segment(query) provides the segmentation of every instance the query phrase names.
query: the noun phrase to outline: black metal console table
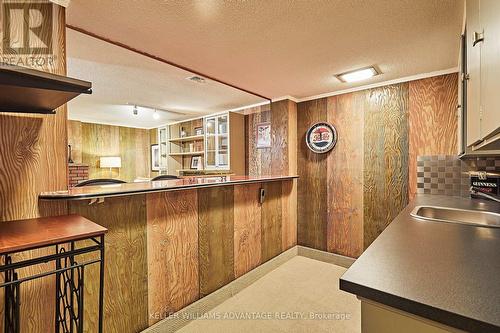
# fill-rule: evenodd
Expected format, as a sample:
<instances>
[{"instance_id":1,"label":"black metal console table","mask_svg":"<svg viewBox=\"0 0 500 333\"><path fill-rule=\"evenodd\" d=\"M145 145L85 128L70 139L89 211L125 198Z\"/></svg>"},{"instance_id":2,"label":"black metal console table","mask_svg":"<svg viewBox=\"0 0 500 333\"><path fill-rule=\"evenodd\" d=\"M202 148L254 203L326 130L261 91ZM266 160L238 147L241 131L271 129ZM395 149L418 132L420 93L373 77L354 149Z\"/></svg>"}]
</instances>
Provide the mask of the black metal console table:
<instances>
[{"instance_id":1,"label":"black metal console table","mask_svg":"<svg viewBox=\"0 0 500 333\"><path fill-rule=\"evenodd\" d=\"M0 273L4 278L0 288L5 288L4 299L4 333L19 333L22 316L20 308L22 290L21 286L24 282L49 276L55 274L55 322L54 333L83 333L84 317L84 295L85 267L89 265L99 265L98 333L102 333L104 284L104 237L107 229L90 221L78 215L65 215L67 216L50 217L25 220L4 222L0 222L0 255L3 259L0 269ZM37 274L20 277L18 271L24 268L45 263L53 263L53 268ZM46 249L46 254L27 259L15 260L17 253L36 249ZM86 260L81 256L87 253Z\"/></svg>"}]
</instances>

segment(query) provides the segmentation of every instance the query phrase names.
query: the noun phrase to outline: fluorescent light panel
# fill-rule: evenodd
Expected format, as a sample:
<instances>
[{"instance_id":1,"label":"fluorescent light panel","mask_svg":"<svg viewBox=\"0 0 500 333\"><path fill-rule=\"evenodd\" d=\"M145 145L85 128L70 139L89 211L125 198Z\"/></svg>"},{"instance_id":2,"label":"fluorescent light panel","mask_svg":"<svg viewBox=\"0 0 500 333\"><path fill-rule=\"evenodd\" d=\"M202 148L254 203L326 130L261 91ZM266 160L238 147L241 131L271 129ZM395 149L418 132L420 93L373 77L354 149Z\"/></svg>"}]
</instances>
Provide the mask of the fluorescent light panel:
<instances>
[{"instance_id":1,"label":"fluorescent light panel","mask_svg":"<svg viewBox=\"0 0 500 333\"><path fill-rule=\"evenodd\" d=\"M368 79L379 74L375 68L373 67L366 67L368 68L364 68L352 71L346 72L341 74L335 75L340 81L349 83L350 82L356 82Z\"/></svg>"}]
</instances>

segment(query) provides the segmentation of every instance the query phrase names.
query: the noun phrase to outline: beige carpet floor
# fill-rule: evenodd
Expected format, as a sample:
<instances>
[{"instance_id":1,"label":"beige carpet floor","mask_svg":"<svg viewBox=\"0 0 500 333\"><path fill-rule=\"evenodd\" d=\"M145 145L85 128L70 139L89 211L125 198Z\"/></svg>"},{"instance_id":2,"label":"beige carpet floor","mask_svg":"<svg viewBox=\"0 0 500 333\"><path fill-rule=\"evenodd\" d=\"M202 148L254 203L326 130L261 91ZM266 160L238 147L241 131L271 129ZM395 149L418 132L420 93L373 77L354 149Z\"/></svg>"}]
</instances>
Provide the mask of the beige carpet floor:
<instances>
[{"instance_id":1,"label":"beige carpet floor","mask_svg":"<svg viewBox=\"0 0 500 333\"><path fill-rule=\"evenodd\" d=\"M177 332L200 332L204 333L245 332L361 332L360 315L360 303L354 295L338 290L338 279L346 269L342 267L299 256L293 258L221 304L202 317L190 323Z\"/></svg>"}]
</instances>

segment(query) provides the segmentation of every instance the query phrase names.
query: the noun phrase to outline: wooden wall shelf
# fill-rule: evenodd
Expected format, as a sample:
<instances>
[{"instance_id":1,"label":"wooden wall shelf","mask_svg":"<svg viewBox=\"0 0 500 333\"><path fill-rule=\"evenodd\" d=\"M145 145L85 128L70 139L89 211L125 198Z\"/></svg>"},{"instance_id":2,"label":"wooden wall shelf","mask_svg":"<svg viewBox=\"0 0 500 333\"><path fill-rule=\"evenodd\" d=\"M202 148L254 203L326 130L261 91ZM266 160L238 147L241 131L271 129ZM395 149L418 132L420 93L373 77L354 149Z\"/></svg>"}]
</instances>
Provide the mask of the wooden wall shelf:
<instances>
[{"instance_id":1,"label":"wooden wall shelf","mask_svg":"<svg viewBox=\"0 0 500 333\"><path fill-rule=\"evenodd\" d=\"M26 68L0 63L0 112L34 113L47 114L54 114L54 110L81 94L92 94L92 84L89 82Z\"/></svg>"},{"instance_id":2,"label":"wooden wall shelf","mask_svg":"<svg viewBox=\"0 0 500 333\"><path fill-rule=\"evenodd\" d=\"M181 142L198 141L198 140L200 141L204 140L204 135L193 135L195 136L190 136L177 138L173 138L168 141L172 143L178 142L183 143Z\"/></svg>"},{"instance_id":3,"label":"wooden wall shelf","mask_svg":"<svg viewBox=\"0 0 500 333\"><path fill-rule=\"evenodd\" d=\"M206 170L202 169L201 170L197 169L179 169L175 171L179 172L177 173L184 172L203 172Z\"/></svg>"},{"instance_id":4,"label":"wooden wall shelf","mask_svg":"<svg viewBox=\"0 0 500 333\"><path fill-rule=\"evenodd\" d=\"M196 152L186 152L174 153L170 153L169 156L195 156L202 155L206 152L202 151L198 151Z\"/></svg>"}]
</instances>

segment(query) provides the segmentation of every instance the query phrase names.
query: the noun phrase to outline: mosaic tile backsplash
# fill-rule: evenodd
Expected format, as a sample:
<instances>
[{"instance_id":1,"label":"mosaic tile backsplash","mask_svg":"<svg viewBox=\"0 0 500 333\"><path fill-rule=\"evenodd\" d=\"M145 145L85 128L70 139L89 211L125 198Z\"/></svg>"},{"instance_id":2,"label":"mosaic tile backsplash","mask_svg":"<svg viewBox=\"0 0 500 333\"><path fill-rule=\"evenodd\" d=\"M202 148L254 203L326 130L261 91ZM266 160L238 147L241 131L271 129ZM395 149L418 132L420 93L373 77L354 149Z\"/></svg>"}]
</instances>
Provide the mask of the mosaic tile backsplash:
<instances>
[{"instance_id":1,"label":"mosaic tile backsplash","mask_svg":"<svg viewBox=\"0 0 500 333\"><path fill-rule=\"evenodd\" d=\"M500 172L500 157L492 157L461 160L456 156L444 155L435 155L431 156L417 156L417 194L434 194L469 197L469 171L479 171Z\"/></svg>"}]
</instances>

